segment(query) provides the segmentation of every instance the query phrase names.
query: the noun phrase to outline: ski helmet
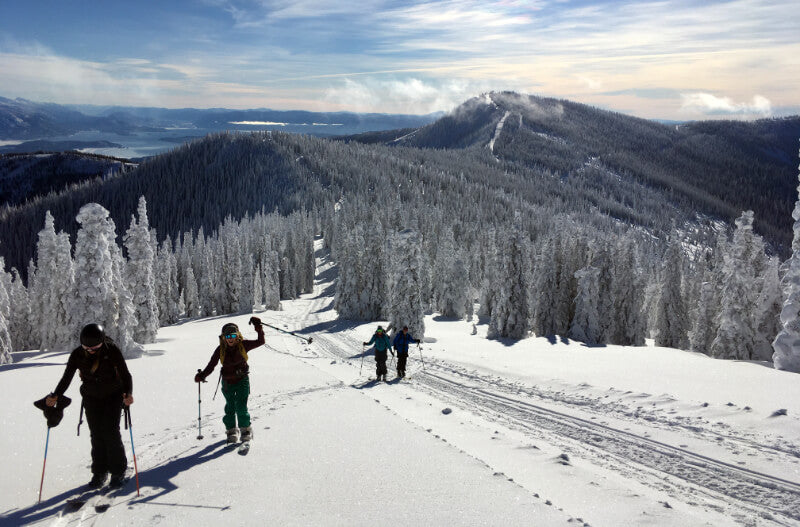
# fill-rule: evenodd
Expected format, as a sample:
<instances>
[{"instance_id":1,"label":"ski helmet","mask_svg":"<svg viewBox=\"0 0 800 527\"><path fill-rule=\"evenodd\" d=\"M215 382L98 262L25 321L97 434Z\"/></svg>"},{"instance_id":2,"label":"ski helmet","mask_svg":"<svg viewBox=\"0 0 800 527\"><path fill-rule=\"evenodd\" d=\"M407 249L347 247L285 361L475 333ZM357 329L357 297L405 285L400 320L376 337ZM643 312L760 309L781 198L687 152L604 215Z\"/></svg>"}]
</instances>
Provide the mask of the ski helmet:
<instances>
[{"instance_id":1,"label":"ski helmet","mask_svg":"<svg viewBox=\"0 0 800 527\"><path fill-rule=\"evenodd\" d=\"M83 346L92 347L96 346L104 341L105 337L104 327L94 322L83 327L80 334L80 342Z\"/></svg>"},{"instance_id":2,"label":"ski helmet","mask_svg":"<svg viewBox=\"0 0 800 527\"><path fill-rule=\"evenodd\" d=\"M242 335L241 334L237 325L233 323L226 323L222 328L221 336L222 335L223 336L228 334L232 334L234 333L238 335Z\"/></svg>"}]
</instances>

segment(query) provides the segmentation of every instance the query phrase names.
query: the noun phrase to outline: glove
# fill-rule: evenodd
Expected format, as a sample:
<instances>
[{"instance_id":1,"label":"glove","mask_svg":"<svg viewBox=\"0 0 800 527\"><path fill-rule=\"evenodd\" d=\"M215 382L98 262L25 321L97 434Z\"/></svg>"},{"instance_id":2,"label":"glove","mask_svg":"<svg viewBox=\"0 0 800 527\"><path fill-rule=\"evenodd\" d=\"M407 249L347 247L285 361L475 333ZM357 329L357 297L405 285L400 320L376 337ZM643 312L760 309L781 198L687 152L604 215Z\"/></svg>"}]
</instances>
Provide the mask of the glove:
<instances>
[{"instance_id":1,"label":"glove","mask_svg":"<svg viewBox=\"0 0 800 527\"><path fill-rule=\"evenodd\" d=\"M202 373L197 373L194 378L194 382L198 383L203 382L205 382L205 376L202 375Z\"/></svg>"},{"instance_id":2,"label":"glove","mask_svg":"<svg viewBox=\"0 0 800 527\"><path fill-rule=\"evenodd\" d=\"M256 330L258 330L262 325L260 318L254 316L249 319L249 324L253 325Z\"/></svg>"},{"instance_id":3,"label":"glove","mask_svg":"<svg viewBox=\"0 0 800 527\"><path fill-rule=\"evenodd\" d=\"M369 344L367 342L363 342L363 343L361 344L365 346Z\"/></svg>"}]
</instances>

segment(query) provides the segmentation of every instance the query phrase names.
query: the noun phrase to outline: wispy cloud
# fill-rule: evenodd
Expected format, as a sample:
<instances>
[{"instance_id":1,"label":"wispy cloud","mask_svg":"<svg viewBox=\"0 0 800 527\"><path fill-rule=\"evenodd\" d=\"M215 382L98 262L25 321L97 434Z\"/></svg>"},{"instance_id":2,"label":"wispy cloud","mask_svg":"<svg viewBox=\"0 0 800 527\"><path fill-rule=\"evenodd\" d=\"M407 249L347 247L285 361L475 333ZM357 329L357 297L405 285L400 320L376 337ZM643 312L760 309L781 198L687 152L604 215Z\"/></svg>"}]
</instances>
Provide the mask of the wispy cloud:
<instances>
[{"instance_id":1,"label":"wispy cloud","mask_svg":"<svg viewBox=\"0 0 800 527\"><path fill-rule=\"evenodd\" d=\"M682 94L682 111L693 114L710 115L725 115L734 116L738 115L753 116L769 116L772 112L772 104L767 98L760 95L753 96L752 101L737 103L729 97L721 97L708 93L697 93Z\"/></svg>"}]
</instances>

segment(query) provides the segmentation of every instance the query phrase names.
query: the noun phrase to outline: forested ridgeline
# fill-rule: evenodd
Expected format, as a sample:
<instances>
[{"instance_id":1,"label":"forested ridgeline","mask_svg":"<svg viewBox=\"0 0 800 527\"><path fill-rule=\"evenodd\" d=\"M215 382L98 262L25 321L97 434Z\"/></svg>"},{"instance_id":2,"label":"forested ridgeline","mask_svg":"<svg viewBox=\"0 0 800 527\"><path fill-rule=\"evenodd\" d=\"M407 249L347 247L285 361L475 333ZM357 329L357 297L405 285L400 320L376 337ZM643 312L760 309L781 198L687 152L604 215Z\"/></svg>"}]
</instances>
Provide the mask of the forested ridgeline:
<instances>
[{"instance_id":1,"label":"forested ridgeline","mask_svg":"<svg viewBox=\"0 0 800 527\"><path fill-rule=\"evenodd\" d=\"M756 228L784 257L788 255L791 239L791 211L794 201L797 142L800 137L800 117L761 120L753 122L729 121L692 122L680 125L666 125L568 101L504 92L487 94L469 100L448 115L431 124L415 129L370 133L345 138L347 142L383 143L388 145L424 148L463 148L492 145L493 152L499 159L549 172L567 182L574 177L603 178L603 174L652 187L662 192L666 201L718 217L731 224L743 210L754 210ZM598 181L598 185L608 187L608 181Z\"/></svg>"}]
</instances>

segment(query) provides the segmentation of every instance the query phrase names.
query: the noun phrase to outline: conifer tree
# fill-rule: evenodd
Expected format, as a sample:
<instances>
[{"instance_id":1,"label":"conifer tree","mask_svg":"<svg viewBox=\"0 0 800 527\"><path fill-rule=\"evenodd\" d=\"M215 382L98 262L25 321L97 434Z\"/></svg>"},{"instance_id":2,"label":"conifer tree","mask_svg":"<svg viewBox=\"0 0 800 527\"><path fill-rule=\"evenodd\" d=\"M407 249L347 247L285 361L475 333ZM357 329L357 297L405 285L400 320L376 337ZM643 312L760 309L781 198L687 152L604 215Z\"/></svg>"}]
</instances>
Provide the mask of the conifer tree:
<instances>
[{"instance_id":1,"label":"conifer tree","mask_svg":"<svg viewBox=\"0 0 800 527\"><path fill-rule=\"evenodd\" d=\"M599 269L589 266L576 272L577 286L577 294L575 300L575 313L570 326L569 337L589 345L603 344L602 338L603 332L600 322L598 305L599 297Z\"/></svg>"},{"instance_id":2,"label":"conifer tree","mask_svg":"<svg viewBox=\"0 0 800 527\"><path fill-rule=\"evenodd\" d=\"M681 244L677 232L673 232L664 259L660 275L658 300L656 304L655 323L655 345L683 349L688 348L688 321L682 293L683 261L683 254Z\"/></svg>"},{"instance_id":3,"label":"conifer tree","mask_svg":"<svg viewBox=\"0 0 800 527\"><path fill-rule=\"evenodd\" d=\"M517 223L505 237L504 250L499 256L499 264L494 285L496 291L495 302L490 321L488 333L488 338L505 338L520 339L525 337L529 329L530 309L528 303L530 282L530 275L527 265L529 258L528 243L519 227Z\"/></svg>"},{"instance_id":4,"label":"conifer tree","mask_svg":"<svg viewBox=\"0 0 800 527\"><path fill-rule=\"evenodd\" d=\"M725 257L722 272L721 310L718 316L718 331L710 349L712 358L746 360L752 359L756 339L753 313L757 306L758 289L753 264L759 250L763 256L763 248L752 231L753 211L745 211L736 221L736 227L732 241Z\"/></svg>"},{"instance_id":5,"label":"conifer tree","mask_svg":"<svg viewBox=\"0 0 800 527\"><path fill-rule=\"evenodd\" d=\"M389 321L396 328L408 327L410 333L420 340L425 334L424 314L421 296L421 241L418 234L410 230L405 230L391 236L389 240L389 253L393 255L392 264L390 273L392 286L389 302Z\"/></svg>"},{"instance_id":6,"label":"conifer tree","mask_svg":"<svg viewBox=\"0 0 800 527\"><path fill-rule=\"evenodd\" d=\"M783 279L784 300L780 316L782 327L772 344L774 351L772 358L775 369L800 373L800 184L798 190L798 199L793 210L792 216L794 220L793 229L792 255L788 262L788 268Z\"/></svg>"},{"instance_id":7,"label":"conifer tree","mask_svg":"<svg viewBox=\"0 0 800 527\"><path fill-rule=\"evenodd\" d=\"M644 293L644 286L638 272L637 267L634 240L627 238L617 245L618 256L614 273L614 310L613 315L616 320L614 331L608 340L615 344L631 346L644 346L645 340L647 323L643 305Z\"/></svg>"},{"instance_id":8,"label":"conifer tree","mask_svg":"<svg viewBox=\"0 0 800 527\"><path fill-rule=\"evenodd\" d=\"M12 350L12 344L8 324L8 320L5 313L9 312L9 297L4 280L0 280L0 365L13 363L13 359L11 354ZM2 262L2 266L0 266L0 272L5 273L3 269L5 263L0 257L0 262Z\"/></svg>"},{"instance_id":9,"label":"conifer tree","mask_svg":"<svg viewBox=\"0 0 800 527\"><path fill-rule=\"evenodd\" d=\"M780 330L780 314L782 306L782 294L780 289L779 268L780 263L776 256L768 259L767 264L761 282L761 289L758 295L755 317L756 339L753 355L753 359L763 361L771 361L773 351L771 342Z\"/></svg>"},{"instance_id":10,"label":"conifer tree","mask_svg":"<svg viewBox=\"0 0 800 527\"><path fill-rule=\"evenodd\" d=\"M138 222L135 216L131 218L130 226L125 236L124 241L128 256L126 279L135 310L135 315L138 322L134 328L133 337L135 341L144 344L155 342L159 324L159 313L155 290L155 258L150 237L150 230L145 198L141 196L139 201L138 208Z\"/></svg>"},{"instance_id":11,"label":"conifer tree","mask_svg":"<svg viewBox=\"0 0 800 527\"><path fill-rule=\"evenodd\" d=\"M81 208L76 219L80 225L76 240L74 269L75 273L75 291L70 320L74 335L77 336L84 325L91 323L103 324L107 332L112 332L118 321L120 315L114 274L113 248L115 241L114 227L109 218L109 212L99 204L89 203Z\"/></svg>"},{"instance_id":12,"label":"conifer tree","mask_svg":"<svg viewBox=\"0 0 800 527\"><path fill-rule=\"evenodd\" d=\"M17 350L25 350L33 348L36 344L32 339L33 331L33 327L31 323L31 304L28 292L23 283L19 273L16 269L12 269L13 279L10 288L10 315L8 323L13 348Z\"/></svg>"}]
</instances>

